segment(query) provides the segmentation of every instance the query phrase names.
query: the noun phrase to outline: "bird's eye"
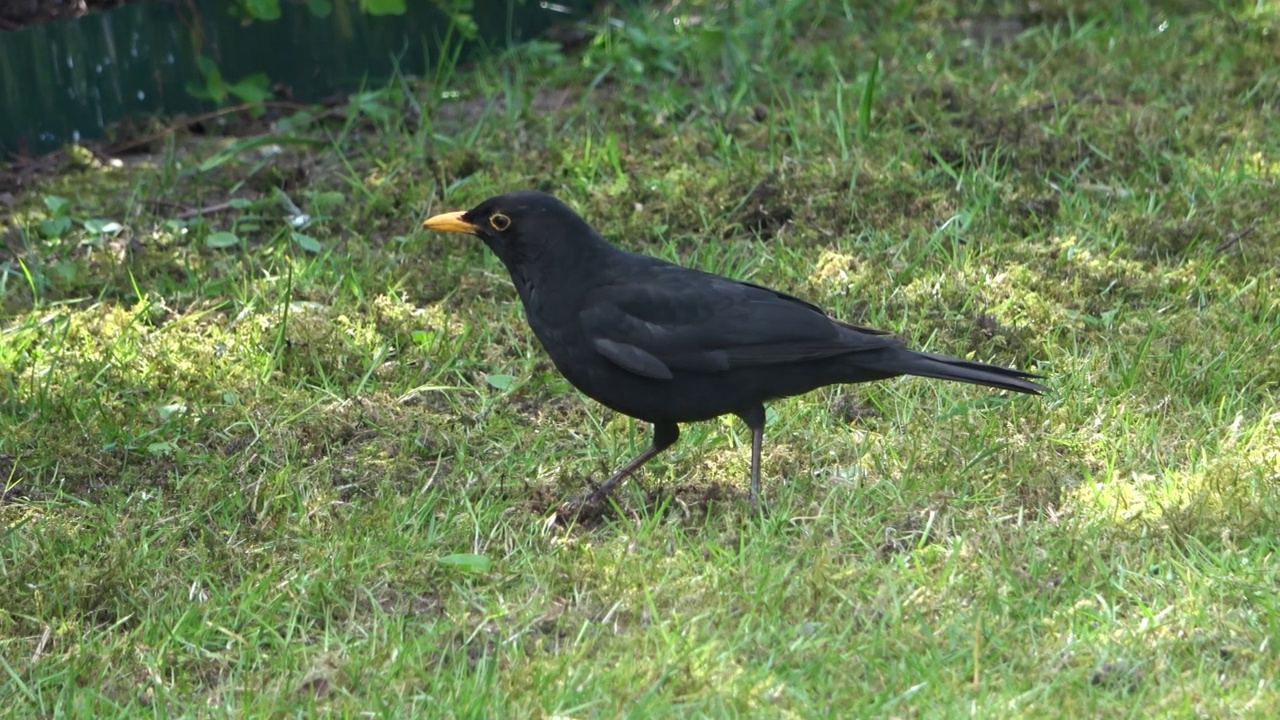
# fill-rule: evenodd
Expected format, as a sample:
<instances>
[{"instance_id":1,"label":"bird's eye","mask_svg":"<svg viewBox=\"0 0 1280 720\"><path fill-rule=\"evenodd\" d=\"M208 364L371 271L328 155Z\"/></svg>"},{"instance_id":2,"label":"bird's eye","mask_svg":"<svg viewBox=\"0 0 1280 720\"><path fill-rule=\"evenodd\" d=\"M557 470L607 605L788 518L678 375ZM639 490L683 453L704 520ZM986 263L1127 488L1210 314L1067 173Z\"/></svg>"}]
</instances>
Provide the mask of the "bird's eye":
<instances>
[{"instance_id":1,"label":"bird's eye","mask_svg":"<svg viewBox=\"0 0 1280 720\"><path fill-rule=\"evenodd\" d=\"M496 230L500 232L505 231L510 226L511 222L509 217L501 213L494 213L489 219L491 226Z\"/></svg>"}]
</instances>

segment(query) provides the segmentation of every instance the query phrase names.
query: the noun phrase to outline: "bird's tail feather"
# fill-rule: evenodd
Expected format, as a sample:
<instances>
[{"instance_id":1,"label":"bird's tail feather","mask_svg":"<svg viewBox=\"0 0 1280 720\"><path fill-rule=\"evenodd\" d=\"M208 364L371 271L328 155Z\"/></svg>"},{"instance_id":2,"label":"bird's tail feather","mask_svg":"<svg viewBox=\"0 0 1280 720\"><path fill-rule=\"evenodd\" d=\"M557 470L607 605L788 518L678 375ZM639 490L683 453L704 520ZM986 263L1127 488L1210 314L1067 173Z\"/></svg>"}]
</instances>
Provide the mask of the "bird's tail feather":
<instances>
[{"instance_id":1,"label":"bird's tail feather","mask_svg":"<svg viewBox=\"0 0 1280 720\"><path fill-rule=\"evenodd\" d=\"M903 374L954 381L998 388L1024 393L1038 395L1048 391L1046 387L1026 379L1041 377L1023 371L946 356L915 351L906 351L906 358L900 358L895 370Z\"/></svg>"}]
</instances>

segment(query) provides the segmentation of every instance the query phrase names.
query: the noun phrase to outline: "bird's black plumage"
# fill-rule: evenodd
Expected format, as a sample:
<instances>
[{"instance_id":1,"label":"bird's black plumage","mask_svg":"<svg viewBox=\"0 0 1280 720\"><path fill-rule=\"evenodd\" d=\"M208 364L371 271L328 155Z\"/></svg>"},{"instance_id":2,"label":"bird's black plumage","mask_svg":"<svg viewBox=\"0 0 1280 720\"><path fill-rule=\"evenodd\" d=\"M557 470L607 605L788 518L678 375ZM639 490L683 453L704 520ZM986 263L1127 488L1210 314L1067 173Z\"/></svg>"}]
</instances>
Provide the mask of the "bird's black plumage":
<instances>
[{"instance_id":1,"label":"bird's black plumage","mask_svg":"<svg viewBox=\"0 0 1280 720\"><path fill-rule=\"evenodd\" d=\"M1046 389L1027 379L1035 376L1025 372L908 349L891 334L834 320L817 306L785 293L625 251L608 243L567 205L544 193L518 192L490 198L471 210L434 216L423 224L427 228L477 235L505 264L524 306L530 326L560 372L578 389L609 408L654 424L654 445L600 486L604 493L679 438L678 424L734 413L753 430L752 498L758 498L765 401L800 394L830 384L855 383L912 375L970 383L1037 395Z\"/></svg>"}]
</instances>

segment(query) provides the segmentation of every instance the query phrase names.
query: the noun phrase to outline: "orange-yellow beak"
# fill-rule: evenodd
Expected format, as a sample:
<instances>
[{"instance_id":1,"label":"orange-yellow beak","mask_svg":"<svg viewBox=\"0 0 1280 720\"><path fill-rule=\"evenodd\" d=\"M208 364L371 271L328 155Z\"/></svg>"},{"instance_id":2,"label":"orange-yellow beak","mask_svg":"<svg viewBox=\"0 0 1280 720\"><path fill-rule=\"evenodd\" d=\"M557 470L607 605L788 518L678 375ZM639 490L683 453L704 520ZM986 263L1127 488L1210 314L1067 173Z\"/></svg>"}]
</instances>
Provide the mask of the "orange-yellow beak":
<instances>
[{"instance_id":1,"label":"orange-yellow beak","mask_svg":"<svg viewBox=\"0 0 1280 720\"><path fill-rule=\"evenodd\" d=\"M428 229L445 232L466 233L475 234L479 227L462 219L465 214L464 210L434 215L423 222L423 227Z\"/></svg>"}]
</instances>

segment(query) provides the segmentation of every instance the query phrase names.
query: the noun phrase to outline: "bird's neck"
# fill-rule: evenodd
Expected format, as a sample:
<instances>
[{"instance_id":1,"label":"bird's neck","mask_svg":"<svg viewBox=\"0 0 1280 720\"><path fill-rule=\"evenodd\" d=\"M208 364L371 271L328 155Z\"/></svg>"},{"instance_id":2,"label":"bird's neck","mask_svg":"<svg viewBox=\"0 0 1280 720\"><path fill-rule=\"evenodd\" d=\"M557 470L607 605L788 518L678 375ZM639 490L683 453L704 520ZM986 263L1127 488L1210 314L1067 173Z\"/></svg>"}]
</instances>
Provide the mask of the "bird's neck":
<instances>
[{"instance_id":1,"label":"bird's neck","mask_svg":"<svg viewBox=\"0 0 1280 720\"><path fill-rule=\"evenodd\" d=\"M608 256L622 252L593 234L589 242L576 242L570 247L552 245L557 250L514 257L502 257L514 285L530 317L556 312L562 313L578 304L579 297L597 282L596 276Z\"/></svg>"}]
</instances>

